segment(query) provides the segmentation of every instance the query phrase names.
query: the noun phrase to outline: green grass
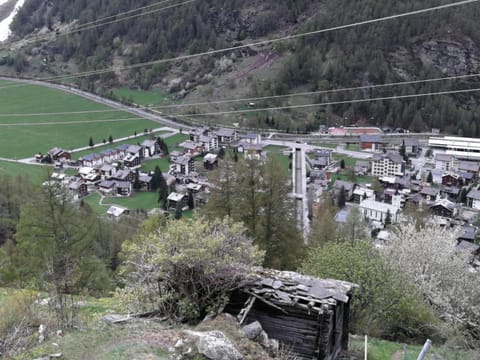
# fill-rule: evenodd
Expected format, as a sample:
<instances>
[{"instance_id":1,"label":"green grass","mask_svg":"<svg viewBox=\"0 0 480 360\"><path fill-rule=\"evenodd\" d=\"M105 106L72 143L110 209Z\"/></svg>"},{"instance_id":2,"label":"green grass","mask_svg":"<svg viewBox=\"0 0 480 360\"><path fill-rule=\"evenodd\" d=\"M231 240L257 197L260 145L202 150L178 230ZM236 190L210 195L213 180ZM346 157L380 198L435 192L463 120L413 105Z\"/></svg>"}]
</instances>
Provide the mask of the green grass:
<instances>
[{"instance_id":1,"label":"green grass","mask_svg":"<svg viewBox=\"0 0 480 360\"><path fill-rule=\"evenodd\" d=\"M173 150L183 151L183 148L179 148L178 145L188 139L189 139L189 136L185 134L180 133L169 137L165 139L165 143L166 143L170 152L175 151Z\"/></svg>"},{"instance_id":2,"label":"green grass","mask_svg":"<svg viewBox=\"0 0 480 360\"><path fill-rule=\"evenodd\" d=\"M336 149L338 145L339 144L333 143L320 143L312 142L312 145L314 145L326 148Z\"/></svg>"},{"instance_id":3,"label":"green grass","mask_svg":"<svg viewBox=\"0 0 480 360\"><path fill-rule=\"evenodd\" d=\"M346 156L348 155L337 154L333 154L333 158L334 160L339 162L343 159L345 163L345 166L350 167L354 167L357 161L362 159L353 158Z\"/></svg>"},{"instance_id":4,"label":"green grass","mask_svg":"<svg viewBox=\"0 0 480 360\"><path fill-rule=\"evenodd\" d=\"M14 176L19 176L19 175L27 177L32 183L37 185L40 184L47 178L49 171L52 171L52 168L47 166L31 165L20 163L16 163L4 161L0 161L0 175L7 174Z\"/></svg>"},{"instance_id":5,"label":"green grass","mask_svg":"<svg viewBox=\"0 0 480 360\"><path fill-rule=\"evenodd\" d=\"M410 345L372 338L368 338L368 360L383 360L404 359L404 350L406 350L407 358L410 359L416 359L422 348L422 345ZM439 359L435 356L440 354L440 358L446 360L471 360L478 359L478 354L471 352L456 351L434 344L427 355L426 360ZM350 349L363 354L364 350L364 338L357 339L351 340Z\"/></svg>"},{"instance_id":6,"label":"green grass","mask_svg":"<svg viewBox=\"0 0 480 360\"><path fill-rule=\"evenodd\" d=\"M134 103L141 105L147 106L151 105L156 106L160 105L169 104L173 102L169 95L165 90L161 89L146 91L129 89L128 87L121 87L123 88L114 89L113 93L119 97L133 100Z\"/></svg>"},{"instance_id":7,"label":"green grass","mask_svg":"<svg viewBox=\"0 0 480 360\"><path fill-rule=\"evenodd\" d=\"M355 176L353 181L359 184L372 183L374 177L368 176ZM337 180L352 181L351 177L349 175L343 174L333 174L331 178L332 183L333 182Z\"/></svg>"},{"instance_id":8,"label":"green grass","mask_svg":"<svg viewBox=\"0 0 480 360\"><path fill-rule=\"evenodd\" d=\"M24 158L33 156L37 152L45 152L56 146L64 148L68 150L88 145L88 141L91 135L97 144L112 135L115 139L148 129L158 127L156 123L149 120L142 119L128 113L115 110L111 108L65 92L41 86L26 85L22 85L1 91L0 98L0 122L1 128L0 157L17 158ZM90 111L90 110L107 111L105 112L61 115L21 116L4 116L10 114L27 114ZM12 84L18 85L20 84L0 80L0 86ZM51 124L59 121L65 124Z\"/></svg>"},{"instance_id":9,"label":"green grass","mask_svg":"<svg viewBox=\"0 0 480 360\"><path fill-rule=\"evenodd\" d=\"M83 198L84 202L88 204L96 214L101 215L107 214L106 213L108 209L108 206L103 206L99 204L100 199L100 195L97 193L93 193L87 196L88 197Z\"/></svg>"},{"instance_id":10,"label":"green grass","mask_svg":"<svg viewBox=\"0 0 480 360\"><path fill-rule=\"evenodd\" d=\"M150 210L154 208L159 207L158 201L158 196L157 192L137 192L134 196L125 198L119 197L110 197L104 199L103 204L110 205L118 205L127 208L131 210L140 209ZM108 210L107 206L104 211Z\"/></svg>"},{"instance_id":11,"label":"green grass","mask_svg":"<svg viewBox=\"0 0 480 360\"><path fill-rule=\"evenodd\" d=\"M264 151L266 151L268 156L270 156L278 161L281 165L286 171L291 171L290 166L290 161L289 156L282 154L286 150L290 150L289 148L271 145L264 147Z\"/></svg>"},{"instance_id":12,"label":"green grass","mask_svg":"<svg viewBox=\"0 0 480 360\"><path fill-rule=\"evenodd\" d=\"M141 170L146 172L149 171L153 171L157 165L159 166L162 172L166 172L168 171L170 162L169 162L168 158L162 158L158 159L148 160L142 162L142 165Z\"/></svg>"}]
</instances>

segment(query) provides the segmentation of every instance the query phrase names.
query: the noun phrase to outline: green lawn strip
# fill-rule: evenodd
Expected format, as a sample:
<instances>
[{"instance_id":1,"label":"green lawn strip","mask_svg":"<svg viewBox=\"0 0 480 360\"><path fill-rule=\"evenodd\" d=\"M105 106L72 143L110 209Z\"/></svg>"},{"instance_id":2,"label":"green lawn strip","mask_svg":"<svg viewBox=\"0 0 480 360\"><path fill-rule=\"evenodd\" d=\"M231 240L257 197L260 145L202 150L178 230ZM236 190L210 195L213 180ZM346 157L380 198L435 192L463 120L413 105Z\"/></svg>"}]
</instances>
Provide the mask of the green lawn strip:
<instances>
[{"instance_id":1,"label":"green lawn strip","mask_svg":"<svg viewBox=\"0 0 480 360\"><path fill-rule=\"evenodd\" d=\"M76 152L72 154L73 158L78 159L89 154L98 153L104 150L108 149L112 149L122 144L136 145L138 143L142 143L143 141L151 138L151 136L157 136L168 133L167 131L162 131L142 136L134 137L129 139L117 142L111 144L107 142L104 146L101 146L86 150L80 151L81 152ZM108 141L108 136L106 140ZM88 138L87 141L88 143ZM89 144L85 145L86 146Z\"/></svg>"},{"instance_id":2,"label":"green lawn strip","mask_svg":"<svg viewBox=\"0 0 480 360\"><path fill-rule=\"evenodd\" d=\"M310 144L317 146L326 148L335 149L337 148L338 144L334 143L321 143L313 142Z\"/></svg>"},{"instance_id":3,"label":"green lawn strip","mask_svg":"<svg viewBox=\"0 0 480 360\"><path fill-rule=\"evenodd\" d=\"M344 160L345 164L345 166L350 167L354 167L357 161L362 159L353 158L346 155L340 154L333 154L333 158L334 160L339 162L340 163L342 159Z\"/></svg>"},{"instance_id":4,"label":"green lawn strip","mask_svg":"<svg viewBox=\"0 0 480 360\"><path fill-rule=\"evenodd\" d=\"M372 183L374 177L368 176L355 176L352 182L365 184L366 183ZM333 174L331 178L332 183L333 182L337 180L350 181L352 181L352 179L349 175L345 174Z\"/></svg>"},{"instance_id":5,"label":"green lawn strip","mask_svg":"<svg viewBox=\"0 0 480 360\"><path fill-rule=\"evenodd\" d=\"M101 215L106 214L107 211L109 206L105 205L105 206L100 205L99 203L100 199L100 195L99 194L95 192L96 193L92 193L86 197L83 198L84 202L88 204L96 214Z\"/></svg>"},{"instance_id":6,"label":"green lawn strip","mask_svg":"<svg viewBox=\"0 0 480 360\"><path fill-rule=\"evenodd\" d=\"M108 205L117 205L128 208L132 211L138 209L150 210L156 208L160 206L158 202L158 192L136 192L133 196L129 197L105 197L103 203L103 204ZM106 207L105 211L109 209Z\"/></svg>"},{"instance_id":7,"label":"green lawn strip","mask_svg":"<svg viewBox=\"0 0 480 360\"><path fill-rule=\"evenodd\" d=\"M168 158L162 158L158 159L145 160L142 163L141 171L147 172L149 171L153 171L157 165L158 166L159 166L162 172L166 172L168 171L170 162L169 162Z\"/></svg>"},{"instance_id":8,"label":"green lawn strip","mask_svg":"<svg viewBox=\"0 0 480 360\"><path fill-rule=\"evenodd\" d=\"M167 144L169 151L170 152L174 151L178 151L183 152L183 148L178 147L179 144L189 139L189 135L183 134L184 133L179 133L164 139L166 144Z\"/></svg>"},{"instance_id":9,"label":"green lawn strip","mask_svg":"<svg viewBox=\"0 0 480 360\"><path fill-rule=\"evenodd\" d=\"M283 151L291 151L291 148L280 146L273 145L269 145L265 147L264 146L263 150L269 153L278 153L283 154Z\"/></svg>"},{"instance_id":10,"label":"green lawn strip","mask_svg":"<svg viewBox=\"0 0 480 360\"><path fill-rule=\"evenodd\" d=\"M168 92L162 89L157 89L149 91L146 91L130 89L127 87L123 87L112 90L113 93L120 98L128 99L133 101L134 103L145 106L155 106L160 105L169 104L173 102L169 96Z\"/></svg>"},{"instance_id":11,"label":"green lawn strip","mask_svg":"<svg viewBox=\"0 0 480 360\"><path fill-rule=\"evenodd\" d=\"M49 172L52 171L52 167L46 166L32 165L20 163L16 163L4 161L0 161L0 175L7 174L14 176L19 176L19 175L27 177L32 183L37 185L42 183L48 176Z\"/></svg>"}]
</instances>

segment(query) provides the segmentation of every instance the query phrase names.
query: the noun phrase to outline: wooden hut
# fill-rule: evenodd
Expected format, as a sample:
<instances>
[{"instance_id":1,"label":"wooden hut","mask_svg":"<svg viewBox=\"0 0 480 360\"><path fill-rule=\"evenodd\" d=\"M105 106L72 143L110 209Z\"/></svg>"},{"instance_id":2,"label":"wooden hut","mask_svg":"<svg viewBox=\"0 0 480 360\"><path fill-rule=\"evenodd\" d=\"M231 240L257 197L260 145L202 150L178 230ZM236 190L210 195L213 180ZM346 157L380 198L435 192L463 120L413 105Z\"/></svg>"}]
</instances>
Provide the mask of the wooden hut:
<instances>
[{"instance_id":1,"label":"wooden hut","mask_svg":"<svg viewBox=\"0 0 480 360\"><path fill-rule=\"evenodd\" d=\"M334 360L338 358L342 350L346 350L348 345L349 319L349 304L352 291L356 285L351 283L329 279L323 280L293 272L257 269L232 295L225 311L237 317L241 324L248 324L258 320L270 338L276 339L297 354L299 359L311 359Z\"/></svg>"}]
</instances>

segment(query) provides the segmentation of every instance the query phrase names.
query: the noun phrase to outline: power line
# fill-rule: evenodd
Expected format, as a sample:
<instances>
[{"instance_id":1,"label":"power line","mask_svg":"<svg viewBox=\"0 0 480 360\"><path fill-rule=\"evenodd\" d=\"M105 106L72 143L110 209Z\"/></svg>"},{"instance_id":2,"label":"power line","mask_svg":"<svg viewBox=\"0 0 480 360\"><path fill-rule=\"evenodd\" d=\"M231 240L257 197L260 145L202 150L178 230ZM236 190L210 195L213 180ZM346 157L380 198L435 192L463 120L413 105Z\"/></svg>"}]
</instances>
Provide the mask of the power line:
<instances>
[{"instance_id":1,"label":"power line","mask_svg":"<svg viewBox=\"0 0 480 360\"><path fill-rule=\"evenodd\" d=\"M374 89L397 86L411 85L425 83L429 83L452 80L462 79L466 79L480 76L480 72L474 74L470 74L428 79L407 81L379 84L368 85L356 87L351 87L317 91L296 93L281 95L233 99L204 102L181 104L164 105L149 107L142 107L142 108L151 110L156 109L166 109L188 107L193 106L214 105L241 102L247 102L263 100L287 98L304 96L326 94L363 90ZM90 110L80 111L60 112L38 113L28 113L0 114L0 117L24 117L68 115L99 113L114 112L123 110L111 109L105 110Z\"/></svg>"},{"instance_id":2,"label":"power line","mask_svg":"<svg viewBox=\"0 0 480 360\"><path fill-rule=\"evenodd\" d=\"M389 100L397 100L411 98L415 98L431 96L466 93L480 91L480 88L473 88L471 89L454 90L448 91L434 92L405 95L397 95L393 96L359 99L340 101L295 105L272 107L256 109L252 109L236 110L216 112L185 114L168 114L168 116L181 117L192 117L207 116L224 115L245 113L249 113L269 111L280 110L304 108L323 106L334 105L349 104L371 102Z\"/></svg>"},{"instance_id":3,"label":"power line","mask_svg":"<svg viewBox=\"0 0 480 360\"><path fill-rule=\"evenodd\" d=\"M214 112L190 114L168 114L168 116L177 117L189 117L212 116L259 112L303 108L348 104L371 102L380 101L395 100L443 95L467 93L480 91L480 88L474 88L470 89L466 89L434 92L422 93L418 94L400 95L391 96L348 100L342 101L327 102L308 104L295 105L272 107L257 109L250 109ZM111 122L131 121L146 120L140 117L133 118L102 119L96 120L72 121L33 123L10 123L0 124L0 126L6 127L11 126L25 126L48 125L71 125L88 123Z\"/></svg>"},{"instance_id":4,"label":"power line","mask_svg":"<svg viewBox=\"0 0 480 360\"><path fill-rule=\"evenodd\" d=\"M85 25L90 23L83 24L66 32L58 34L55 34L55 37L65 36L68 35L85 31L115 23L151 14L165 10L167 10L188 4L192 3L197 0L190 0L153 10L148 11L122 18L113 20L103 23L99 24L95 24L85 27ZM52 36L49 34L45 34L47 35L37 37L32 39L28 39L24 41L18 42L24 44L48 39ZM154 6L168 2L173 0L167 0L148 6L149 7ZM99 22L105 20L104 19L96 20L89 23ZM128 11L130 12L134 12L139 10L137 9L133 10ZM115 17L123 13L121 13L110 17ZM9 45L10 47L15 45L15 43Z\"/></svg>"},{"instance_id":5,"label":"power line","mask_svg":"<svg viewBox=\"0 0 480 360\"><path fill-rule=\"evenodd\" d=\"M122 67L113 67L97 70L88 71L65 75L43 78L37 78L36 80L48 81L74 78L107 73L117 71L125 71L147 66L186 60L199 57L232 51L254 46L259 46L271 44L278 42L296 39L330 32L355 27L406 17L460 6L480 1L478 0L464 0L458 2L441 5L423 9L367 20L362 21L349 24L343 25L286 36L278 38L266 40L214 50L207 51L194 54L184 55L172 58L162 59L146 62L134 64ZM0 88L1 89L13 86L5 86Z\"/></svg>"}]
</instances>

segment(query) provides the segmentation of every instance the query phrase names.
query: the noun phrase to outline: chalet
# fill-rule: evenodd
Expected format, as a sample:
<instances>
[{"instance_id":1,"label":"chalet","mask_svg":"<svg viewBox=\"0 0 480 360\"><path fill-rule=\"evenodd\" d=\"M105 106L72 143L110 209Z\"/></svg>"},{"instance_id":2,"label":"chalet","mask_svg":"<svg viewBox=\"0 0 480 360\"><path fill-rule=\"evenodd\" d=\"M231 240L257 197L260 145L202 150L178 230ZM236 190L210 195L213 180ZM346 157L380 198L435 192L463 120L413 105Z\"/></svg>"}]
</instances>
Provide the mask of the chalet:
<instances>
[{"instance_id":1,"label":"chalet","mask_svg":"<svg viewBox=\"0 0 480 360\"><path fill-rule=\"evenodd\" d=\"M399 208L402 208L404 204L405 200L405 196L396 189L392 189L390 188L385 190L383 194L384 196L384 202L395 206Z\"/></svg>"},{"instance_id":2,"label":"chalet","mask_svg":"<svg viewBox=\"0 0 480 360\"><path fill-rule=\"evenodd\" d=\"M358 204L363 200L368 198L373 199L375 198L375 193L373 189L359 186L358 188L357 186L353 192L353 202L357 203Z\"/></svg>"},{"instance_id":3,"label":"chalet","mask_svg":"<svg viewBox=\"0 0 480 360\"><path fill-rule=\"evenodd\" d=\"M402 177L396 176L395 178L394 185L395 189L399 190L406 189L410 189L411 187L411 179L408 177L404 176Z\"/></svg>"},{"instance_id":4,"label":"chalet","mask_svg":"<svg viewBox=\"0 0 480 360\"><path fill-rule=\"evenodd\" d=\"M435 168L438 169L445 171L450 171L454 166L455 160L454 156L442 153L437 153L439 154L436 154L434 159L435 163Z\"/></svg>"},{"instance_id":5,"label":"chalet","mask_svg":"<svg viewBox=\"0 0 480 360\"><path fill-rule=\"evenodd\" d=\"M477 162L466 161L462 161L458 163L458 171L462 173L469 173L473 174L473 178L474 180L478 178L478 176L480 169L480 164Z\"/></svg>"},{"instance_id":6,"label":"chalet","mask_svg":"<svg viewBox=\"0 0 480 360\"><path fill-rule=\"evenodd\" d=\"M167 198L168 208L171 209L177 209L177 206L181 206L179 207L182 208L187 205L188 197L184 194L179 193L175 192L171 192Z\"/></svg>"},{"instance_id":7,"label":"chalet","mask_svg":"<svg viewBox=\"0 0 480 360\"><path fill-rule=\"evenodd\" d=\"M323 280L293 272L270 270L259 268L255 268L252 273L232 294L229 302L225 308L225 312L235 316L241 324L249 324L258 321L269 338L277 340L294 353L299 360L322 359L338 359L342 351L347 349L348 344L350 299L356 285L348 282L327 279Z\"/></svg>"},{"instance_id":8,"label":"chalet","mask_svg":"<svg viewBox=\"0 0 480 360\"><path fill-rule=\"evenodd\" d=\"M420 147L419 142L417 138L406 138L403 143L405 147L405 152L407 155L411 155L416 156L420 150Z\"/></svg>"},{"instance_id":9,"label":"chalet","mask_svg":"<svg viewBox=\"0 0 480 360\"><path fill-rule=\"evenodd\" d=\"M458 208L457 204L447 199L440 199L430 206L430 211L431 211L433 215L439 216L447 218L451 218L455 217L458 213Z\"/></svg>"},{"instance_id":10,"label":"chalet","mask_svg":"<svg viewBox=\"0 0 480 360\"><path fill-rule=\"evenodd\" d=\"M132 191L132 183L127 181L115 181L115 194L121 196L130 196L130 195Z\"/></svg>"},{"instance_id":11,"label":"chalet","mask_svg":"<svg viewBox=\"0 0 480 360\"><path fill-rule=\"evenodd\" d=\"M176 174L181 174L187 176L191 173L195 171L195 161L191 158L187 156L182 156L178 157L173 161L174 167Z\"/></svg>"},{"instance_id":12,"label":"chalet","mask_svg":"<svg viewBox=\"0 0 480 360\"><path fill-rule=\"evenodd\" d=\"M355 164L354 170L356 175L366 175L370 173L370 162L363 160L357 160Z\"/></svg>"},{"instance_id":13,"label":"chalet","mask_svg":"<svg viewBox=\"0 0 480 360\"><path fill-rule=\"evenodd\" d=\"M219 146L220 145L227 145L238 139L238 134L235 130L227 129L220 129L214 132L217 137Z\"/></svg>"},{"instance_id":14,"label":"chalet","mask_svg":"<svg viewBox=\"0 0 480 360\"><path fill-rule=\"evenodd\" d=\"M138 155L133 155L129 153L126 156L123 160L125 166L132 169L133 168L137 168L141 166L141 157Z\"/></svg>"},{"instance_id":15,"label":"chalet","mask_svg":"<svg viewBox=\"0 0 480 360\"><path fill-rule=\"evenodd\" d=\"M150 139L146 139L148 140L143 141L141 145L142 149L142 155L144 158L148 158L152 157L158 153L158 144L156 140Z\"/></svg>"},{"instance_id":16,"label":"chalet","mask_svg":"<svg viewBox=\"0 0 480 360\"><path fill-rule=\"evenodd\" d=\"M202 189L203 186L200 184L193 183L189 183L188 185L187 183L186 189L190 192L195 194L199 193Z\"/></svg>"},{"instance_id":17,"label":"chalet","mask_svg":"<svg viewBox=\"0 0 480 360\"><path fill-rule=\"evenodd\" d=\"M461 230L460 236L456 239L460 242L461 240L466 241L474 243L476 239L478 231L478 229L474 226L469 225L465 225L460 228Z\"/></svg>"},{"instance_id":18,"label":"chalet","mask_svg":"<svg viewBox=\"0 0 480 360\"><path fill-rule=\"evenodd\" d=\"M250 144L261 144L262 140L261 135L256 133L249 133L247 134L239 135L240 141Z\"/></svg>"},{"instance_id":19,"label":"chalet","mask_svg":"<svg viewBox=\"0 0 480 360\"><path fill-rule=\"evenodd\" d=\"M189 133L189 137L191 141L199 142L200 141L200 137L209 135L210 129L209 127L198 127L200 128L195 128L190 131Z\"/></svg>"},{"instance_id":20,"label":"chalet","mask_svg":"<svg viewBox=\"0 0 480 360\"><path fill-rule=\"evenodd\" d=\"M461 190L460 189L459 187L451 186L443 186L440 190L440 196L448 199L455 202L457 200Z\"/></svg>"},{"instance_id":21,"label":"chalet","mask_svg":"<svg viewBox=\"0 0 480 360\"><path fill-rule=\"evenodd\" d=\"M126 151L126 156L130 155L132 157L137 157L141 158L142 156L142 147L138 145L129 145Z\"/></svg>"},{"instance_id":22,"label":"chalet","mask_svg":"<svg viewBox=\"0 0 480 360\"><path fill-rule=\"evenodd\" d=\"M145 174L139 174L138 180L140 184L141 190L149 191L151 187L152 180L152 176Z\"/></svg>"},{"instance_id":23,"label":"chalet","mask_svg":"<svg viewBox=\"0 0 480 360\"><path fill-rule=\"evenodd\" d=\"M87 181L93 182L94 181L98 180L100 177L100 175L98 174L96 169L91 167L81 167L78 172L81 178Z\"/></svg>"},{"instance_id":24,"label":"chalet","mask_svg":"<svg viewBox=\"0 0 480 360\"><path fill-rule=\"evenodd\" d=\"M363 150L375 151L379 151L384 147L385 143L381 135L375 134L364 134L360 135L360 148Z\"/></svg>"},{"instance_id":25,"label":"chalet","mask_svg":"<svg viewBox=\"0 0 480 360\"><path fill-rule=\"evenodd\" d=\"M121 216L121 215L128 214L129 212L129 210L127 208L121 207L117 205L111 205L107 211L107 215L110 217L117 218Z\"/></svg>"},{"instance_id":26,"label":"chalet","mask_svg":"<svg viewBox=\"0 0 480 360\"><path fill-rule=\"evenodd\" d=\"M102 179L108 179L113 176L113 175L116 171L116 167L112 166L114 165L104 164L100 169L100 175Z\"/></svg>"},{"instance_id":27,"label":"chalet","mask_svg":"<svg viewBox=\"0 0 480 360\"><path fill-rule=\"evenodd\" d=\"M118 170L112 175L112 179L118 181L129 182L133 182L135 178L135 173L129 169L120 169L122 170Z\"/></svg>"},{"instance_id":28,"label":"chalet","mask_svg":"<svg viewBox=\"0 0 480 360\"><path fill-rule=\"evenodd\" d=\"M317 158L310 160L310 164L312 168L313 169L318 170L322 170L326 168L329 164L329 163L328 159L324 157L319 157L321 158Z\"/></svg>"},{"instance_id":29,"label":"chalet","mask_svg":"<svg viewBox=\"0 0 480 360\"><path fill-rule=\"evenodd\" d=\"M416 206L420 205L422 203L423 199L422 195L420 193L416 193L406 197L405 202Z\"/></svg>"},{"instance_id":30,"label":"chalet","mask_svg":"<svg viewBox=\"0 0 480 360\"><path fill-rule=\"evenodd\" d=\"M384 224L389 215L391 224L398 222L400 210L400 208L396 206L380 202L370 199L366 199L359 204L359 208L363 214L366 219L373 221L377 221Z\"/></svg>"},{"instance_id":31,"label":"chalet","mask_svg":"<svg viewBox=\"0 0 480 360\"><path fill-rule=\"evenodd\" d=\"M118 145L115 149L118 153L118 159L123 159L127 154L127 150L129 147L129 145L127 144L120 144L122 145Z\"/></svg>"},{"instance_id":32,"label":"chalet","mask_svg":"<svg viewBox=\"0 0 480 360\"><path fill-rule=\"evenodd\" d=\"M114 150L110 149L108 149L101 151L100 154L99 154L102 159L102 163L110 163L118 159L118 152Z\"/></svg>"},{"instance_id":33,"label":"chalet","mask_svg":"<svg viewBox=\"0 0 480 360\"><path fill-rule=\"evenodd\" d=\"M428 186L424 186L420 192L424 200L425 199L427 201L435 201L439 200L440 196L440 189L436 188L433 188Z\"/></svg>"},{"instance_id":34,"label":"chalet","mask_svg":"<svg viewBox=\"0 0 480 360\"><path fill-rule=\"evenodd\" d=\"M457 174L453 173L445 173L442 177L442 182L441 180L442 185L449 186L458 186L459 182L459 177Z\"/></svg>"},{"instance_id":35,"label":"chalet","mask_svg":"<svg viewBox=\"0 0 480 360\"><path fill-rule=\"evenodd\" d=\"M99 154L93 153L94 154L89 154L85 156L80 159L81 162L84 167L92 167L99 166L103 164L103 160L101 156Z\"/></svg>"},{"instance_id":36,"label":"chalet","mask_svg":"<svg viewBox=\"0 0 480 360\"><path fill-rule=\"evenodd\" d=\"M467 206L476 210L480 210L480 191L476 189L472 189L468 192L467 197Z\"/></svg>"},{"instance_id":37,"label":"chalet","mask_svg":"<svg viewBox=\"0 0 480 360\"><path fill-rule=\"evenodd\" d=\"M203 161L204 168L208 170L213 170L217 168L218 166L218 155L209 153L205 155Z\"/></svg>"},{"instance_id":38,"label":"chalet","mask_svg":"<svg viewBox=\"0 0 480 360\"><path fill-rule=\"evenodd\" d=\"M346 201L351 201L353 197L353 193L355 188L355 183L341 180L336 180L333 185L332 189L335 196L338 196L343 187L344 191L345 190Z\"/></svg>"},{"instance_id":39,"label":"chalet","mask_svg":"<svg viewBox=\"0 0 480 360\"><path fill-rule=\"evenodd\" d=\"M69 184L68 187L69 190L74 193L76 198L80 198L85 196L88 195L88 191L87 184L84 182L80 180L79 181L75 181Z\"/></svg>"},{"instance_id":40,"label":"chalet","mask_svg":"<svg viewBox=\"0 0 480 360\"><path fill-rule=\"evenodd\" d=\"M115 189L115 181L109 180L104 180L99 183L98 186L99 191L103 193L104 194L113 194Z\"/></svg>"},{"instance_id":41,"label":"chalet","mask_svg":"<svg viewBox=\"0 0 480 360\"><path fill-rule=\"evenodd\" d=\"M468 172L458 172L459 178L460 180L461 178L460 182L463 182L464 185L468 185L474 182L476 176L474 173Z\"/></svg>"},{"instance_id":42,"label":"chalet","mask_svg":"<svg viewBox=\"0 0 480 360\"><path fill-rule=\"evenodd\" d=\"M261 159L263 151L263 146L264 145L260 144L241 143L238 148L240 153L241 151L244 155L244 158L246 159L253 160L251 159L259 160Z\"/></svg>"},{"instance_id":43,"label":"chalet","mask_svg":"<svg viewBox=\"0 0 480 360\"><path fill-rule=\"evenodd\" d=\"M210 152L218 150L219 146L218 145L218 138L215 136L206 135L202 135L198 137L198 141L197 139L196 142L202 145L204 149L205 152Z\"/></svg>"},{"instance_id":44,"label":"chalet","mask_svg":"<svg viewBox=\"0 0 480 360\"><path fill-rule=\"evenodd\" d=\"M48 155L50 155L52 161L58 161L62 162L64 161L71 160L71 153L64 150L56 147L48 151Z\"/></svg>"},{"instance_id":45,"label":"chalet","mask_svg":"<svg viewBox=\"0 0 480 360\"><path fill-rule=\"evenodd\" d=\"M384 176L403 176L405 171L405 162L399 154L395 152L388 152L385 154L374 154L371 160L371 175L379 177Z\"/></svg>"},{"instance_id":46,"label":"chalet","mask_svg":"<svg viewBox=\"0 0 480 360\"><path fill-rule=\"evenodd\" d=\"M179 144L179 148L180 147L184 149L184 154L195 157L201 155L205 150L202 144L197 142L194 142L190 140L187 140Z\"/></svg>"},{"instance_id":47,"label":"chalet","mask_svg":"<svg viewBox=\"0 0 480 360\"><path fill-rule=\"evenodd\" d=\"M480 255L480 246L471 242L463 240L462 240L457 244L456 248L463 251L467 251L471 253L472 255L476 256Z\"/></svg>"}]
</instances>

